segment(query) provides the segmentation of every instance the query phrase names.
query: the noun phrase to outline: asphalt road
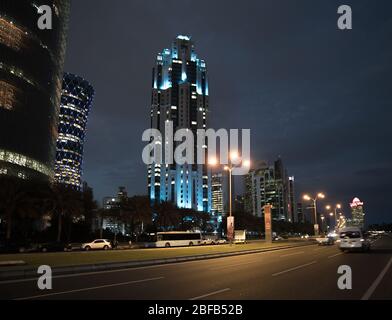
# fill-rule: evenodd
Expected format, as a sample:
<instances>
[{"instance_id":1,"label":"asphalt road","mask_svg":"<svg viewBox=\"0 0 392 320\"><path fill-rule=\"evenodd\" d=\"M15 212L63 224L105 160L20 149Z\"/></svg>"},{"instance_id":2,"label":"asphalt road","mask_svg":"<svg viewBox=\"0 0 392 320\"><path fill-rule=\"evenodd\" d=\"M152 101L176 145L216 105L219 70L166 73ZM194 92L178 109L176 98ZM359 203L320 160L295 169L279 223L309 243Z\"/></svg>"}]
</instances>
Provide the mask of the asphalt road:
<instances>
[{"instance_id":1,"label":"asphalt road","mask_svg":"<svg viewBox=\"0 0 392 320\"><path fill-rule=\"evenodd\" d=\"M87 299L180 300L191 300L278 299L392 299L392 237L385 236L374 242L371 253L341 253L336 246L323 247L311 246L240 256L123 270L53 277L53 290L42 291L38 289L36 280L29 280L0 282L0 299L20 299L24 300L43 299ZM352 272L352 290L339 290L337 283L339 277L338 268L343 265L351 266Z\"/></svg>"}]
</instances>

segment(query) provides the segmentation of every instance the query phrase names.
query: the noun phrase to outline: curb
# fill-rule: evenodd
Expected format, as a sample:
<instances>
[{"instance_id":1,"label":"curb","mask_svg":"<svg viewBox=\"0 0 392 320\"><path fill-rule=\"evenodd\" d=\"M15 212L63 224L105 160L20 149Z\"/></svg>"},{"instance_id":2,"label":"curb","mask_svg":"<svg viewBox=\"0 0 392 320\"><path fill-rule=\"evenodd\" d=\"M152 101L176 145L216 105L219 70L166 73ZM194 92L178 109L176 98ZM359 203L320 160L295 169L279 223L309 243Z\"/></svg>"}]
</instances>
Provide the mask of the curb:
<instances>
[{"instance_id":1,"label":"curb","mask_svg":"<svg viewBox=\"0 0 392 320\"><path fill-rule=\"evenodd\" d=\"M130 269L140 267L171 264L181 262L204 260L244 255L288 249L315 245L315 243L305 243L307 244L281 246L273 248L257 249L224 253L208 254L182 257L147 260L123 262L91 264L75 266L57 267L52 267L52 276L79 274L94 272L115 270L126 269ZM0 271L0 282L13 280L34 279L38 277L37 272L37 268L29 267L28 268L24 268Z\"/></svg>"}]
</instances>

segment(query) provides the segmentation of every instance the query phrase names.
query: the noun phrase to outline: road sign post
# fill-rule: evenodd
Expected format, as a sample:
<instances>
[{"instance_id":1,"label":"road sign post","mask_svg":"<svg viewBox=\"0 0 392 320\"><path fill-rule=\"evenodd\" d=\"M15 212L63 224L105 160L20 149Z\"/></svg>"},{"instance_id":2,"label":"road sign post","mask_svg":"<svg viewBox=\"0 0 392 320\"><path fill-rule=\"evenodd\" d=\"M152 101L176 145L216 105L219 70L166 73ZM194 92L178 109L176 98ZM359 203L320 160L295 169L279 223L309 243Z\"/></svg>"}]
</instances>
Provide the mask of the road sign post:
<instances>
[{"instance_id":1,"label":"road sign post","mask_svg":"<svg viewBox=\"0 0 392 320\"><path fill-rule=\"evenodd\" d=\"M230 243L232 243L234 239L234 218L233 216L229 216L228 218L227 216L227 238Z\"/></svg>"}]
</instances>

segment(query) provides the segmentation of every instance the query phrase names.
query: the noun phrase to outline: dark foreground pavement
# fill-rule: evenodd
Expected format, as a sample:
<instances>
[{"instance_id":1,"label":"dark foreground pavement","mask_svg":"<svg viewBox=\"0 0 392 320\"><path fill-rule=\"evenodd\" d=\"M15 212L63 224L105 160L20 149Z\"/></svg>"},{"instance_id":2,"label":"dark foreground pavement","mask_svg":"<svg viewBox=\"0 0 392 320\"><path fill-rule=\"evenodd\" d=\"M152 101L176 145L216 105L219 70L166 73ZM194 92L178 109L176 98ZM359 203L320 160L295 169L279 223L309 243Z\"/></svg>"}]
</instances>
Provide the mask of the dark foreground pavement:
<instances>
[{"instance_id":1,"label":"dark foreground pavement","mask_svg":"<svg viewBox=\"0 0 392 320\"><path fill-rule=\"evenodd\" d=\"M374 242L372 253L341 253L336 246L328 247L309 246L248 255L137 268L125 270L108 271L84 274L53 277L53 290L44 291L38 290L36 280L27 280L0 282L0 299L131 299L154 300L179 299L184 300L217 299L221 300L246 299L392 299L392 238L386 235ZM353 290L339 290L337 284L339 276L338 267L346 264L352 268Z\"/></svg>"}]
</instances>

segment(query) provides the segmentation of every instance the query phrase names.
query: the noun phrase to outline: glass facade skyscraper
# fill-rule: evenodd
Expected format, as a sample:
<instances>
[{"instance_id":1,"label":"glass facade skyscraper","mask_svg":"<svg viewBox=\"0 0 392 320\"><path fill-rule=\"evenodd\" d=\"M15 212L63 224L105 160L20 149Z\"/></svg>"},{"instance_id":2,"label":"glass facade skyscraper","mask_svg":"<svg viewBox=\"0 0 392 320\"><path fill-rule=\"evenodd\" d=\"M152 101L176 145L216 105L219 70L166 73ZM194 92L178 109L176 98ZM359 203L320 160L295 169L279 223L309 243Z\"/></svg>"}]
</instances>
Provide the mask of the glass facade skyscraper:
<instances>
[{"instance_id":1,"label":"glass facade skyscraper","mask_svg":"<svg viewBox=\"0 0 392 320\"><path fill-rule=\"evenodd\" d=\"M187 36L180 35L173 41L171 49L166 49L158 55L153 70L151 109L151 128L158 129L165 136L165 121L172 121L174 130L183 129L190 129L195 137L198 129L207 129L208 125L209 99L209 92L206 62L198 58L195 52L193 41ZM148 167L148 193L152 202L159 201L172 202L180 208L190 208L200 211L211 212L211 174L206 165L187 164L183 165L167 165L155 164Z\"/></svg>"},{"instance_id":2,"label":"glass facade skyscraper","mask_svg":"<svg viewBox=\"0 0 392 320\"><path fill-rule=\"evenodd\" d=\"M94 89L87 81L80 77L72 74L66 73L63 79L63 84L60 109L56 157L55 170L55 181L58 183L68 185L80 191L82 184L82 170L84 143L88 118L91 108L94 95Z\"/></svg>"},{"instance_id":3,"label":"glass facade skyscraper","mask_svg":"<svg viewBox=\"0 0 392 320\"><path fill-rule=\"evenodd\" d=\"M282 160L279 159L271 166L264 162L260 162L255 169L250 170L249 174L245 178L246 183L245 206L246 211L258 217L264 217L264 206L268 204L272 205L272 219L277 220L293 221L292 218L293 210L291 210L294 202L294 179L290 180L283 165ZM292 190L292 194L290 194L290 190Z\"/></svg>"},{"instance_id":4,"label":"glass facade skyscraper","mask_svg":"<svg viewBox=\"0 0 392 320\"><path fill-rule=\"evenodd\" d=\"M60 102L64 57L65 53L67 24L69 12L69 0L36 0L32 1L24 0L1 0L0 5L0 173L19 177L25 179L52 180L54 175L54 163L56 147L58 113ZM49 5L52 9L52 30L39 30L37 23L39 16L37 8L42 5Z\"/></svg>"}]
</instances>

